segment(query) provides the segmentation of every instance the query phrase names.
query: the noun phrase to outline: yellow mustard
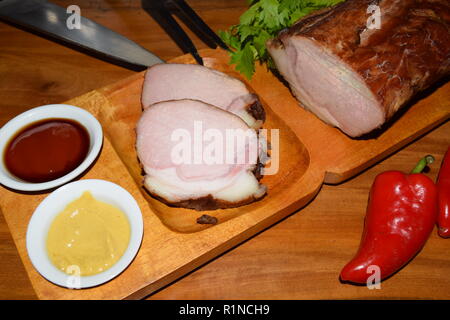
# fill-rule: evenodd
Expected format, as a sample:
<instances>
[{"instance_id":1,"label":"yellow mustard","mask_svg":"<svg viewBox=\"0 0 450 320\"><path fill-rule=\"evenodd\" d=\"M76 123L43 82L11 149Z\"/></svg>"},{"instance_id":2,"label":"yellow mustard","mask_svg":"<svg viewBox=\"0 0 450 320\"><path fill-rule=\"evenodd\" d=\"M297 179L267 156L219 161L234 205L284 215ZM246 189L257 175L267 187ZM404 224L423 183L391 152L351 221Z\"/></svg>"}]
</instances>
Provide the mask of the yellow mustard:
<instances>
[{"instance_id":1,"label":"yellow mustard","mask_svg":"<svg viewBox=\"0 0 450 320\"><path fill-rule=\"evenodd\" d=\"M95 199L90 192L86 190L81 197L68 204L65 209L56 216L51 225L47 237L47 252L50 259L57 268L69 274L73 274L74 270L82 276L93 275L105 271L117 262L124 253L130 240L130 226L126 215L119 209L114 206Z\"/></svg>"}]
</instances>

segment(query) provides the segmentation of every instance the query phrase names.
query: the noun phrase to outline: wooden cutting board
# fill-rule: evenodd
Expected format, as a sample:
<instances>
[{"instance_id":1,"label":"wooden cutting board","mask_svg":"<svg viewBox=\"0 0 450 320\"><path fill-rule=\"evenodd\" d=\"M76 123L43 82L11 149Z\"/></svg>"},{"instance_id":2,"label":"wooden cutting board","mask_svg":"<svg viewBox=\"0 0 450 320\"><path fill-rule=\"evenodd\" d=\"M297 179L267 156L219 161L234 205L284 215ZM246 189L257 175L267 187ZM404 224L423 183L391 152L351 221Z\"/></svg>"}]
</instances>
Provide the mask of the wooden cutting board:
<instances>
[{"instance_id":1,"label":"wooden cutting board","mask_svg":"<svg viewBox=\"0 0 450 320\"><path fill-rule=\"evenodd\" d=\"M134 148L135 134L135 124L141 113L140 94L143 78L143 72L102 89L96 90L66 102L86 109L95 115L102 124L105 135L103 148L97 161L81 178L94 178L110 180L126 188L137 200L143 213L144 223L144 236L141 248L131 265L119 276L106 284L93 288L81 290L70 290L56 286L42 278L32 266L26 251L25 238L28 222L35 208L48 193L20 193L0 187L1 208L33 286L39 298L46 299L108 299L141 298L169 283L220 254L307 204L319 190L322 183L338 183L351 177L450 118L450 84L444 85L421 97L390 125L370 139L351 139L336 129L327 126L310 113L299 107L287 88L263 67L259 66L251 82L246 81L227 64L228 58L224 52L217 50L205 50L201 52L207 66L229 73L245 81L251 90L258 93L267 111L267 120L263 128L279 130L280 164L277 174L263 177L262 181L268 188L268 195L260 201L240 208L207 212L218 218L219 223L213 227L196 224L195 220L203 213L191 210L171 208L150 197L141 186L142 176ZM194 63L190 56L182 56L172 62Z\"/></svg>"}]
</instances>

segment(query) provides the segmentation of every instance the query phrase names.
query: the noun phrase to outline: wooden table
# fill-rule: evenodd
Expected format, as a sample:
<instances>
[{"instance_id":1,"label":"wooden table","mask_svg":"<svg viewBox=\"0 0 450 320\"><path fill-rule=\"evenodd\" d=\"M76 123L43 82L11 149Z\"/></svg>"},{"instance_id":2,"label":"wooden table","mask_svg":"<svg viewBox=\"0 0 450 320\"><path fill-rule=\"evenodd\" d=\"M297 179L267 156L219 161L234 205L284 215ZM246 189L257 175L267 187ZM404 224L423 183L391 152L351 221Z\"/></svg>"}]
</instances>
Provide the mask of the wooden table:
<instances>
[{"instance_id":1,"label":"wooden table","mask_svg":"<svg viewBox=\"0 0 450 320\"><path fill-rule=\"evenodd\" d=\"M338 279L340 269L352 257L358 246L362 229L369 189L375 176L384 170L393 169L408 171L420 157L427 153L435 154L437 161L428 174L434 179L443 155L450 142L450 123L447 122L392 156L350 180L337 186L324 185L319 194L308 206L172 284L151 295L149 299L308 299L373 298L450 298L450 240L444 240L438 237L435 230L424 248L418 256L395 276L382 283L380 290L341 284ZM134 72L102 61L0 22L0 125L21 112L38 105L62 102L96 88L106 85L133 74ZM140 0L52 0L65 7L75 3L80 6L82 14L134 40L166 60L182 54L180 50L163 31L140 7ZM31 299L36 298L2 215L0 215L0 299ZM247 5L246 0L188 0L190 4L205 21L215 30L225 30L230 24L235 24ZM198 48L205 48L204 44L189 32Z\"/></svg>"}]
</instances>

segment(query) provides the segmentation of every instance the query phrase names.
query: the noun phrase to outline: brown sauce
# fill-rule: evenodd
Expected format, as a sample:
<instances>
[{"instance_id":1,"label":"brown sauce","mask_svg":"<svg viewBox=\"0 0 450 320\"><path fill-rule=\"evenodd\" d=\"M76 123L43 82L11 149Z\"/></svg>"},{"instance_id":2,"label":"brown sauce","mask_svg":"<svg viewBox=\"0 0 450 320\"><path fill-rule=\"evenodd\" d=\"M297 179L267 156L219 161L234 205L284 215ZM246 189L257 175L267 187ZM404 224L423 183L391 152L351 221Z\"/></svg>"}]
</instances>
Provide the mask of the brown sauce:
<instances>
[{"instance_id":1,"label":"brown sauce","mask_svg":"<svg viewBox=\"0 0 450 320\"><path fill-rule=\"evenodd\" d=\"M61 177L78 167L85 158L88 152L90 141L89 136L85 128L77 122L66 119L46 119L31 124L20 130L9 142L4 152L4 162L7 169L11 174L23 180L30 182L37 183L50 181Z\"/></svg>"}]
</instances>

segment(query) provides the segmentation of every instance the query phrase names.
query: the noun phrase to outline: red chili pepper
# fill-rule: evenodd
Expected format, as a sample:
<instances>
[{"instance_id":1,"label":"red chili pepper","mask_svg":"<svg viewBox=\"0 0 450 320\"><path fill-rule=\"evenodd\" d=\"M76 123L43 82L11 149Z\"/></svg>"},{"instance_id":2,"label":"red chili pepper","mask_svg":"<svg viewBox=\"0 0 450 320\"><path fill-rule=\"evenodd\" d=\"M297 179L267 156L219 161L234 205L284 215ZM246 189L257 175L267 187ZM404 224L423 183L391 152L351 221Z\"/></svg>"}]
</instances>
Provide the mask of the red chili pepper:
<instances>
[{"instance_id":1,"label":"red chili pepper","mask_svg":"<svg viewBox=\"0 0 450 320\"><path fill-rule=\"evenodd\" d=\"M437 182L438 192L438 232L441 237L448 238L450 237L450 146L449 146L441 166Z\"/></svg>"},{"instance_id":2,"label":"red chili pepper","mask_svg":"<svg viewBox=\"0 0 450 320\"><path fill-rule=\"evenodd\" d=\"M341 280L355 283L366 284L368 279L371 275L374 267L379 267L380 275L379 281L389 277L410 261L422 248L431 233L436 222L437 214L437 187L429 177L419 173L425 168L427 164L432 162L433 157L427 156L419 162L418 166L408 175L399 171L389 171L379 174L372 185L361 243L357 254L342 270L340 276Z\"/></svg>"}]
</instances>

